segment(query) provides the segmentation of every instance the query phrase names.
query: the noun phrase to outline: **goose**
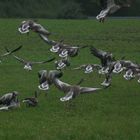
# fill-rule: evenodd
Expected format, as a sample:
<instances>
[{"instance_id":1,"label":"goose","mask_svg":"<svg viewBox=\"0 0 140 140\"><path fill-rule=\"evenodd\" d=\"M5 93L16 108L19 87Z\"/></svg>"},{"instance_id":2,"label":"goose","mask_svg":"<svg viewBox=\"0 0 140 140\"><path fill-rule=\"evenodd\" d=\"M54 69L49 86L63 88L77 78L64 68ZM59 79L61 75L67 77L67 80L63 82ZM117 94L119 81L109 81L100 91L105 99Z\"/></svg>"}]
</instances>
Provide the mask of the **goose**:
<instances>
[{"instance_id":1,"label":"goose","mask_svg":"<svg viewBox=\"0 0 140 140\"><path fill-rule=\"evenodd\" d=\"M108 65L113 62L115 58L114 58L112 53L107 52L97 49L93 47L91 47L90 51L91 49L91 54L92 54L101 60L102 69L99 70L99 74L109 73L108 72Z\"/></svg>"},{"instance_id":2,"label":"goose","mask_svg":"<svg viewBox=\"0 0 140 140\"><path fill-rule=\"evenodd\" d=\"M80 66L72 69L76 70L83 69L85 71L83 72L87 74L93 72L94 69L97 69L98 70L102 68L100 65L96 64L84 64Z\"/></svg>"},{"instance_id":3,"label":"goose","mask_svg":"<svg viewBox=\"0 0 140 140\"><path fill-rule=\"evenodd\" d=\"M0 96L0 105L2 105L2 107L0 107L0 111L3 110L7 110L16 108L20 107L20 102L19 102L17 97L19 93L16 91L12 91L14 92L4 94L1 98Z\"/></svg>"},{"instance_id":4,"label":"goose","mask_svg":"<svg viewBox=\"0 0 140 140\"><path fill-rule=\"evenodd\" d=\"M104 22L104 21L106 17L107 16L114 13L120 9L124 7L130 7L130 6L129 2L125 2L118 4L116 4L114 0L100 0L100 5L101 3L102 8L101 12L96 16L96 19L100 21L100 22Z\"/></svg>"},{"instance_id":5,"label":"goose","mask_svg":"<svg viewBox=\"0 0 140 140\"><path fill-rule=\"evenodd\" d=\"M103 88L99 88L83 87L79 86L79 85L81 82L80 83L75 85L71 85L67 83L65 83L58 79L61 77L62 77L63 73L60 71L56 70L52 70L47 72L46 70L40 70L38 74L40 83L39 88L40 89L42 88L44 90L42 85L44 82L46 86L47 83L47 87L48 87L53 84L60 90L64 92L65 94L66 92L66 96L65 96L61 98L60 97L60 101L65 102L63 101L68 101L76 97L77 95L82 94L88 93L92 93L98 90L100 90Z\"/></svg>"},{"instance_id":6,"label":"goose","mask_svg":"<svg viewBox=\"0 0 140 140\"><path fill-rule=\"evenodd\" d=\"M39 34L45 35L46 36L50 35L50 32L44 28L41 24L39 24L32 20L28 20L26 21L22 21L22 22L19 28L18 29L19 32L23 34L28 33L29 33L29 30L31 30Z\"/></svg>"},{"instance_id":7,"label":"goose","mask_svg":"<svg viewBox=\"0 0 140 140\"><path fill-rule=\"evenodd\" d=\"M36 90L34 94L36 95L33 97L29 97L25 98L22 102L27 104L25 105L29 107L34 107L38 105L37 92Z\"/></svg>"},{"instance_id":8,"label":"goose","mask_svg":"<svg viewBox=\"0 0 140 140\"><path fill-rule=\"evenodd\" d=\"M59 60L55 61L55 65L57 70L60 70L65 68L66 67L70 66L70 63L68 57L64 57L66 58L63 58Z\"/></svg>"},{"instance_id":9,"label":"goose","mask_svg":"<svg viewBox=\"0 0 140 140\"><path fill-rule=\"evenodd\" d=\"M115 61L117 62L115 63L113 72L115 73L119 73L123 71L124 69L125 71L129 68L139 68L140 66L136 64L129 60L117 60L119 61Z\"/></svg>"},{"instance_id":10,"label":"goose","mask_svg":"<svg viewBox=\"0 0 140 140\"><path fill-rule=\"evenodd\" d=\"M0 57L4 57L10 55L15 52L21 49L22 47L22 45L20 45L20 46L15 49L14 49L10 51L9 50L6 46L5 49L7 52L1 55Z\"/></svg>"},{"instance_id":11,"label":"goose","mask_svg":"<svg viewBox=\"0 0 140 140\"><path fill-rule=\"evenodd\" d=\"M124 75L123 76L126 80L130 80L136 77L138 77L139 79L138 79L138 84L140 81L139 82L140 78L140 69L140 65L134 64L136 65L133 65L126 67L125 71L126 71Z\"/></svg>"},{"instance_id":12,"label":"goose","mask_svg":"<svg viewBox=\"0 0 140 140\"><path fill-rule=\"evenodd\" d=\"M45 61L39 62L27 61L23 59L18 57L15 55L13 55L14 58L23 64L24 64L24 69L30 71L32 70L32 66L35 64L45 64L45 63L53 61L55 58L52 58Z\"/></svg>"}]
</instances>

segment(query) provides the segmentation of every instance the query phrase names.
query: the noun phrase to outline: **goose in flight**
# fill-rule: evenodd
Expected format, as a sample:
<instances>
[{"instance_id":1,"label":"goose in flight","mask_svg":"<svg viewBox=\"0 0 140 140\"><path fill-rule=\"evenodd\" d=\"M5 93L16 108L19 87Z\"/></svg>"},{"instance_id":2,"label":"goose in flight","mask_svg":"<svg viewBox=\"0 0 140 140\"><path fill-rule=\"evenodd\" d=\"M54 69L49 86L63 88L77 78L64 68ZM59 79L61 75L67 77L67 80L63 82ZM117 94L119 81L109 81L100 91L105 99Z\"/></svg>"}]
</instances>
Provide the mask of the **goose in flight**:
<instances>
[{"instance_id":1,"label":"goose in flight","mask_svg":"<svg viewBox=\"0 0 140 140\"><path fill-rule=\"evenodd\" d=\"M129 0L126 1L128 2L122 2L118 4L115 3L115 0L100 0L100 2L102 9L100 13L96 16L96 19L100 21L100 22L104 22L104 21L106 17L107 16L114 13L120 9L124 7L130 7L130 1L133 1L131 0L127 1Z\"/></svg>"},{"instance_id":2,"label":"goose in flight","mask_svg":"<svg viewBox=\"0 0 140 140\"><path fill-rule=\"evenodd\" d=\"M102 69L100 70L99 71L100 74L108 73L108 68L109 64L113 62L114 60L113 54L111 53L100 50L93 47L91 47L91 53L95 56L101 60Z\"/></svg>"},{"instance_id":3,"label":"goose in flight","mask_svg":"<svg viewBox=\"0 0 140 140\"><path fill-rule=\"evenodd\" d=\"M66 58L63 58L59 60L55 61L55 65L57 70L64 69L66 67L70 66L70 63L68 57L64 57Z\"/></svg>"},{"instance_id":4,"label":"goose in flight","mask_svg":"<svg viewBox=\"0 0 140 140\"><path fill-rule=\"evenodd\" d=\"M35 92L34 95L35 93L34 97L29 97L25 98L22 102L27 104L25 105L29 107L34 107L38 105L37 92L36 90Z\"/></svg>"},{"instance_id":5,"label":"goose in flight","mask_svg":"<svg viewBox=\"0 0 140 140\"><path fill-rule=\"evenodd\" d=\"M77 95L82 94L88 93L92 93L98 90L101 90L101 88L97 88L85 87L81 87L80 85L83 80L79 82L79 83L75 85L71 85L63 82L60 80L58 79L63 75L61 71L53 70L48 72L45 70L41 70L43 71L39 71L38 76L39 76L40 86L39 84L39 89L44 90L43 86L42 86L45 82L45 89L47 86L47 90L49 86L53 84L60 90L64 92L67 95L61 98L60 97L60 101L62 101L62 102L70 100L76 97Z\"/></svg>"},{"instance_id":6,"label":"goose in flight","mask_svg":"<svg viewBox=\"0 0 140 140\"><path fill-rule=\"evenodd\" d=\"M102 68L101 65L95 64L84 64L80 66L72 69L76 70L83 69L84 71L84 73L89 73L93 72L94 69L97 69L98 70Z\"/></svg>"},{"instance_id":7,"label":"goose in flight","mask_svg":"<svg viewBox=\"0 0 140 140\"><path fill-rule=\"evenodd\" d=\"M79 46L73 46L66 44L63 43L63 40L61 40L58 42L51 40L47 39L49 38L41 34L40 36L45 42L51 46L52 46L50 49L51 52L56 53L60 56L58 57L64 58L65 57L69 57L67 56L73 57L78 55L80 49L88 47L89 46L83 46L77 47Z\"/></svg>"},{"instance_id":8,"label":"goose in flight","mask_svg":"<svg viewBox=\"0 0 140 140\"><path fill-rule=\"evenodd\" d=\"M22 22L19 28L18 29L19 32L23 34L25 33L29 33L29 30L31 30L39 34L46 36L50 35L50 32L46 29L40 24L39 24L32 20L28 20L26 21L22 21Z\"/></svg>"},{"instance_id":9,"label":"goose in flight","mask_svg":"<svg viewBox=\"0 0 140 140\"><path fill-rule=\"evenodd\" d=\"M17 97L19 93L16 91L12 91L14 92L4 94L1 98L0 96L0 105L2 105L2 107L0 107L0 110L7 110L16 108L20 107L20 104Z\"/></svg>"},{"instance_id":10,"label":"goose in flight","mask_svg":"<svg viewBox=\"0 0 140 140\"><path fill-rule=\"evenodd\" d=\"M23 64L24 64L24 69L30 71L32 70L32 66L35 64L44 64L52 61L56 58L52 58L45 61L38 62L28 61L16 56L17 55L13 55L14 58Z\"/></svg>"}]
</instances>

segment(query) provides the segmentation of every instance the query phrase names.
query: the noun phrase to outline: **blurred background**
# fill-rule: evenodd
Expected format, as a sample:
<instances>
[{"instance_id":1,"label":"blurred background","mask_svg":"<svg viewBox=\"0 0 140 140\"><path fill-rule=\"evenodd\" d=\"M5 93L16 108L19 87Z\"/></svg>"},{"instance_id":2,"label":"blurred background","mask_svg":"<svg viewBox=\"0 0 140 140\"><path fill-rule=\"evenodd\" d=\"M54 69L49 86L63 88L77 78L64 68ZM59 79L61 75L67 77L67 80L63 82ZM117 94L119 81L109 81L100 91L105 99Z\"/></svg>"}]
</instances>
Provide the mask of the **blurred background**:
<instances>
[{"instance_id":1,"label":"blurred background","mask_svg":"<svg viewBox=\"0 0 140 140\"><path fill-rule=\"evenodd\" d=\"M58 19L62 19L89 18L95 17L100 11L101 9L99 2L99 0L0 0L0 17L3 18L43 18ZM134 1L131 6L130 8L124 8L112 16L140 16L140 0L132 0ZM126 0L116 0L116 2L121 2Z\"/></svg>"}]
</instances>

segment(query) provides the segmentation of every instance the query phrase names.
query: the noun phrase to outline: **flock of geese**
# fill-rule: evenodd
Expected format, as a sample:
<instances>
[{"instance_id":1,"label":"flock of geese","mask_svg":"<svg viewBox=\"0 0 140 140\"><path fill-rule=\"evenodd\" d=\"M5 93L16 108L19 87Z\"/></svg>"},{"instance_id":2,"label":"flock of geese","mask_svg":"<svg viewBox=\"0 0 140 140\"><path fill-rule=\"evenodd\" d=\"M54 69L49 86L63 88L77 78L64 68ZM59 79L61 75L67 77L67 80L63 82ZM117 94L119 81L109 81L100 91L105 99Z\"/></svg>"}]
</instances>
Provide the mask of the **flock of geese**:
<instances>
[{"instance_id":1,"label":"flock of geese","mask_svg":"<svg viewBox=\"0 0 140 140\"><path fill-rule=\"evenodd\" d=\"M55 70L40 70L38 73L39 83L38 88L45 91L49 90L51 85L55 85L55 87L64 92L65 96L60 98L60 101L64 102L72 99L81 94L90 93L95 93L98 91L110 86L112 81L112 77L113 73L118 74L124 72L123 76L126 80L130 80L134 78L137 78L138 83L140 83L140 65L133 62L129 60L124 60L124 57L119 60L116 60L112 53L103 51L92 46L73 46L66 44L65 45L63 40L62 40L58 42L53 40L50 40L49 37L52 34L40 24L39 25L36 21L30 20L26 20L28 21L23 21L19 27L18 30L21 34L29 34L30 30L38 34L40 38L44 41L50 46L51 46L50 50L52 53L56 53L60 58L61 59L57 60L56 61L54 57L44 61L38 62L33 62L28 60L24 60L24 59L17 56L14 53L22 48L22 46L17 47L16 49L10 50L7 48L5 48L6 52L0 56L2 58L7 56L10 55L18 61L22 63L24 65L24 69L30 71L32 70L32 66L35 64L43 64L54 61L55 60L54 65L55 63ZM74 85L69 84L62 81L60 79L63 75L62 69L66 69L65 68L70 66L70 57L75 57L79 54L80 50L86 48L86 47L90 47L90 51L92 55L100 59L101 63L102 64L84 64L70 69L75 70L84 70L84 73L87 74L95 71L93 70L95 70L100 74L101 74L105 75L105 80L100 84L104 87L101 88L85 87L80 86L80 84L85 80L83 79L82 79L77 83ZM20 102L18 98L19 93L16 91L12 91L14 92L4 94L0 99L0 106L1 104L0 110L7 110L20 107ZM116 11L120 8L127 5L128 6L127 4L122 6L114 4L114 0L101 0L101 2L104 6L104 8L96 18L101 22L103 22L106 16ZM36 90L35 92L35 96L31 97L28 97L22 100L23 103L26 103L27 106L37 106L38 102L38 94Z\"/></svg>"}]
</instances>

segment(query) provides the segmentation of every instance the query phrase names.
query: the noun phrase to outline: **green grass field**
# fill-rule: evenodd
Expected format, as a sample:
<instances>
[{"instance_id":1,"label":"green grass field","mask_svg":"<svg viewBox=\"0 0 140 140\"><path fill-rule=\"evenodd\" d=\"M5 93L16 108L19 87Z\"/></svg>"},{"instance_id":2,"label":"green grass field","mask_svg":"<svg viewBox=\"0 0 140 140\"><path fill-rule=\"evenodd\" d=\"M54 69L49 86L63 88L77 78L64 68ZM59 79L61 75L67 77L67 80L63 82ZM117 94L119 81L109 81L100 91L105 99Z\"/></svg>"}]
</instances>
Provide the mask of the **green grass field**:
<instances>
[{"instance_id":1,"label":"green grass field","mask_svg":"<svg viewBox=\"0 0 140 140\"><path fill-rule=\"evenodd\" d=\"M94 94L81 95L72 101L73 106L69 106L67 103L60 102L59 98L65 95L61 92L55 86L51 86L46 97L46 93L41 91L39 98L39 105L35 108L26 108L25 104L20 104L22 108L6 112L0 112L0 140L140 140L140 86L137 82L137 80L125 81L121 73L120 75L114 75L112 81L112 86ZM42 24L46 28L53 33L50 38L57 41L63 39L65 43L76 45L91 45L104 50L112 52L117 59L119 59L123 56L125 56L127 60L132 60L135 62L140 63L140 20L108 20L105 24L101 24L94 20L44 20L40 19L38 22ZM15 48L22 44L23 48L18 52L16 52L16 55L29 60L38 61L45 60L55 55L49 51L50 46L49 46L38 37L39 36L31 31L29 35L22 35L18 33L17 29L23 19L0 19L0 55L5 52L3 48L5 46L10 49ZM3 61L0 65L0 95L15 90L20 91L20 100L26 97L31 97L36 89L37 91L38 81L37 72L42 69L50 70L55 68L53 63L49 63L44 65L39 65L33 66L33 71L29 72L23 70L23 65L16 61L12 56L3 59ZM100 76L95 72L87 75L82 72L84 71L73 71L66 69L61 80L74 85L82 78L86 79L81 86L101 87L100 84L104 80L104 76ZM99 60L90 54L89 48L84 48L77 57L71 59L71 67L74 67L84 63L100 63Z\"/></svg>"}]
</instances>

